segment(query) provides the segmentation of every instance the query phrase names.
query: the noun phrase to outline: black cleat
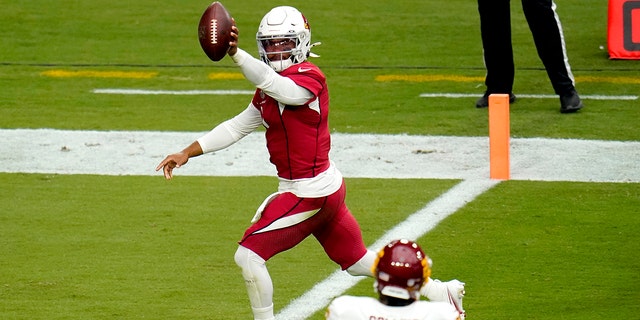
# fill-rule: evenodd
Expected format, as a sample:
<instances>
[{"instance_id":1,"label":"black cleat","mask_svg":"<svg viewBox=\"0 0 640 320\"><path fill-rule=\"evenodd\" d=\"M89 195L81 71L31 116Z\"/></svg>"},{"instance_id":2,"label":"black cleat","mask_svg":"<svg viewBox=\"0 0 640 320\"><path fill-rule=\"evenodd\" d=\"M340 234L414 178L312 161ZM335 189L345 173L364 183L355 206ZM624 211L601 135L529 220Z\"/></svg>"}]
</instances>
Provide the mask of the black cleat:
<instances>
[{"instance_id":1,"label":"black cleat","mask_svg":"<svg viewBox=\"0 0 640 320\"><path fill-rule=\"evenodd\" d=\"M560 110L561 113L574 113L583 108L582 102L579 96L576 91L572 90L568 94L560 96L561 109Z\"/></svg>"},{"instance_id":2,"label":"black cleat","mask_svg":"<svg viewBox=\"0 0 640 320\"><path fill-rule=\"evenodd\" d=\"M476 101L476 108L485 108L489 106L489 97L490 93L485 93L481 98ZM516 97L513 93L509 93L509 103L511 103L515 102L516 98Z\"/></svg>"}]
</instances>

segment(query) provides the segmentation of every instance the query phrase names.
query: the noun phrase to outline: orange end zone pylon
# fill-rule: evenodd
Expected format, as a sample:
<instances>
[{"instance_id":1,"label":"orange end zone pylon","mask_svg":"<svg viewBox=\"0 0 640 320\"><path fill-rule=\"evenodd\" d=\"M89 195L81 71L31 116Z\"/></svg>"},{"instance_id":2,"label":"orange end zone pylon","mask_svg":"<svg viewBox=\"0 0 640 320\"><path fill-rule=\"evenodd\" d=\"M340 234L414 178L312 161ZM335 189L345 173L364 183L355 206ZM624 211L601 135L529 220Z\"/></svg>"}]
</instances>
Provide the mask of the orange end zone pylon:
<instances>
[{"instance_id":1,"label":"orange end zone pylon","mask_svg":"<svg viewBox=\"0 0 640 320\"><path fill-rule=\"evenodd\" d=\"M509 105L509 94L491 94L489 97L489 127L490 149L490 179L510 180L510 161L509 157L510 149L510 128Z\"/></svg>"}]
</instances>

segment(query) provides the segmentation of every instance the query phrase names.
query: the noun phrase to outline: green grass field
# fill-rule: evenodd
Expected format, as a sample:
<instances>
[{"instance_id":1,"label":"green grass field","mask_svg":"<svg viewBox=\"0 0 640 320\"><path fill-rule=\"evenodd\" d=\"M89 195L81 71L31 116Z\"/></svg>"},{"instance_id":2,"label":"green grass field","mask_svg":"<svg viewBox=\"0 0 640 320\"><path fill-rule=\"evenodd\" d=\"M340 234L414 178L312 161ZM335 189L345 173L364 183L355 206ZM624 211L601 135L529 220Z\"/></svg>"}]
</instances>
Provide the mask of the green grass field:
<instances>
[{"instance_id":1,"label":"green grass field","mask_svg":"<svg viewBox=\"0 0 640 320\"><path fill-rule=\"evenodd\" d=\"M119 176L0 173L0 202L0 319L250 319L251 314L243 282L232 257L237 243L258 204L277 187L273 177L187 177L178 175L170 183L158 176ZM197 43L197 22L208 1L49 1L35 0L3 3L0 28L0 129L43 128L87 130L203 131L244 109L249 96L167 96L95 94L93 89L112 88L167 90L253 89L246 80L213 80L209 75L238 72L226 57L221 63L210 63ZM635 257L640 250L640 183L505 181L478 197L418 240L434 261L433 277L445 280L457 278L467 283L466 311L472 319L634 319L640 295L640 261ZM420 98L420 93L458 93L482 95L484 89L479 24L475 1L413 1L372 3L358 0L345 2L317 1L295 4L309 19L321 58L314 60L327 74L332 96L331 128L334 132L427 135L487 136L487 111L474 108L475 98ZM568 52L579 92L584 96L638 95L640 91L640 61L611 61L606 54L607 2L594 0L577 1L557 0ZM562 115L556 99L520 99L511 107L512 136L627 141L640 141L640 100L584 100L585 108L577 114ZM360 222L367 244L457 184L457 180L348 178L348 204ZM337 269L313 239L268 261L274 282L277 312ZM515 94L554 94L538 58L518 1L512 3L516 73ZM241 47L255 54L255 30L265 11L284 2L267 3L253 0L224 3L239 24ZM370 278L347 291L351 294L373 295ZM422 81L378 81L384 75L411 75ZM184 146L166 145L167 154ZM310 319L324 319L320 310Z\"/></svg>"}]
</instances>

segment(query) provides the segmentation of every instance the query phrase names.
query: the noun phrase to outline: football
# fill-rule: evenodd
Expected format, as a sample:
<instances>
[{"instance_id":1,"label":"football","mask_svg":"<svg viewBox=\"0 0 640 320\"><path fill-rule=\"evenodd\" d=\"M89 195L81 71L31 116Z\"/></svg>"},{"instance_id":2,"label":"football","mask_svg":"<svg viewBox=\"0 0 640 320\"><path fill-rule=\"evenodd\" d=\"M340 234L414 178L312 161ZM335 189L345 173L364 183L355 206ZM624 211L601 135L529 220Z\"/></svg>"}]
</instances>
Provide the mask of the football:
<instances>
[{"instance_id":1,"label":"football","mask_svg":"<svg viewBox=\"0 0 640 320\"><path fill-rule=\"evenodd\" d=\"M199 22L198 31L199 42L206 55L213 61L220 61L226 54L229 48L230 35L233 22L229 13L223 5L219 2L215 1L208 6L204 12Z\"/></svg>"}]
</instances>

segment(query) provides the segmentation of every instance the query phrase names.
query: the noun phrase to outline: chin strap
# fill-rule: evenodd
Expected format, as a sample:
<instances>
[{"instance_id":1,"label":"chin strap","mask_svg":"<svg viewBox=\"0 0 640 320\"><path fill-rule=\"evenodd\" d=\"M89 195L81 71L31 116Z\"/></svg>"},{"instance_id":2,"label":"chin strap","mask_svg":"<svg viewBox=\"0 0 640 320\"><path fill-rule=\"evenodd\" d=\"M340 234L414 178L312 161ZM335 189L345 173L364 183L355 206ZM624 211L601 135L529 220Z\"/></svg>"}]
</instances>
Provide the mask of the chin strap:
<instances>
[{"instance_id":1,"label":"chin strap","mask_svg":"<svg viewBox=\"0 0 640 320\"><path fill-rule=\"evenodd\" d=\"M313 53L310 51L309 51L309 57L313 57L315 58L320 57L320 55ZM310 50L315 46L321 45L321 42L318 42L311 44L309 48L309 50Z\"/></svg>"}]
</instances>

